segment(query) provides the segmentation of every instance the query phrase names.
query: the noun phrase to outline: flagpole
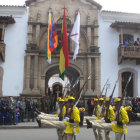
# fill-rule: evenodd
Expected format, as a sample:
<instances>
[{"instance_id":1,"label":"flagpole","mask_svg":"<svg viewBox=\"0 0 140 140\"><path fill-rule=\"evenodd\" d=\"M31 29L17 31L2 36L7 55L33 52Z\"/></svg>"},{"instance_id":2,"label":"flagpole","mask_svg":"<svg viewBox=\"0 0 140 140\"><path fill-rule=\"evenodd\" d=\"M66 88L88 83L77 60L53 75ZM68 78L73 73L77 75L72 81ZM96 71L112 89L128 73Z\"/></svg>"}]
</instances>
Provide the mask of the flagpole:
<instances>
[{"instance_id":1,"label":"flagpole","mask_svg":"<svg viewBox=\"0 0 140 140\"><path fill-rule=\"evenodd\" d=\"M64 9L65 7L65 0L64 1Z\"/></svg>"}]
</instances>

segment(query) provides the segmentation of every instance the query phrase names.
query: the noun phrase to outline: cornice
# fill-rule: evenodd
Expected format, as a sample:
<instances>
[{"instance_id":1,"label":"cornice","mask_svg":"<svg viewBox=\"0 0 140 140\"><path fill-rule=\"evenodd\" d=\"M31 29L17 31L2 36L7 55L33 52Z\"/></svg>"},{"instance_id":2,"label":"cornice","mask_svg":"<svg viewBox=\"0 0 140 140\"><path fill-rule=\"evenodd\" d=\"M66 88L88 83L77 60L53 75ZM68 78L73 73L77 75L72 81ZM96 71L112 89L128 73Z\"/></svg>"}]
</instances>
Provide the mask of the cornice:
<instances>
[{"instance_id":1,"label":"cornice","mask_svg":"<svg viewBox=\"0 0 140 140\"><path fill-rule=\"evenodd\" d=\"M98 10L101 10L102 6L100 4L93 0L79 0L84 3L88 3L92 4L92 5L97 7Z\"/></svg>"},{"instance_id":2,"label":"cornice","mask_svg":"<svg viewBox=\"0 0 140 140\"><path fill-rule=\"evenodd\" d=\"M134 13L119 12L115 11L107 11L103 10L103 12L102 10L100 14L101 16L104 20L113 21L129 22L140 23L140 14Z\"/></svg>"},{"instance_id":3,"label":"cornice","mask_svg":"<svg viewBox=\"0 0 140 140\"><path fill-rule=\"evenodd\" d=\"M4 5L0 5L0 15L24 15L27 9L26 6L14 6Z\"/></svg>"},{"instance_id":4,"label":"cornice","mask_svg":"<svg viewBox=\"0 0 140 140\"><path fill-rule=\"evenodd\" d=\"M102 6L100 4L93 0L80 0L80 2L87 4L92 4L92 5L97 7L97 9L101 10ZM33 3L38 2L42 2L46 0L26 0L25 2L26 6L29 6Z\"/></svg>"}]
</instances>

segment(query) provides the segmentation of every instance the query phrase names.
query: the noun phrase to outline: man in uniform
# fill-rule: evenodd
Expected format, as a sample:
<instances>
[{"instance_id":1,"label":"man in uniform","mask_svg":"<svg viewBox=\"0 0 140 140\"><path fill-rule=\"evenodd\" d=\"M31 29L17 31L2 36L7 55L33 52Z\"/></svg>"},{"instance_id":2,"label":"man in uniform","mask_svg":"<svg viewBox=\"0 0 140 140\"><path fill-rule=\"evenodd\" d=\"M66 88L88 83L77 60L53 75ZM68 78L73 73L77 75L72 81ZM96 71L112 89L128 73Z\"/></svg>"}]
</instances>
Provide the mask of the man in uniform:
<instances>
[{"instance_id":1,"label":"man in uniform","mask_svg":"<svg viewBox=\"0 0 140 140\"><path fill-rule=\"evenodd\" d=\"M99 98L99 104L97 108L97 113L96 120L101 120L102 118L102 113L103 103L104 99L103 98ZM102 131L101 129L97 129L98 134L96 138L98 140L103 140L103 137L102 134L103 136ZM94 129L94 131L95 131L95 130Z\"/></svg>"},{"instance_id":2,"label":"man in uniform","mask_svg":"<svg viewBox=\"0 0 140 140\"><path fill-rule=\"evenodd\" d=\"M52 127L65 130L65 139L68 140L72 140L74 136L74 126L76 126L76 132L78 133L80 132L79 121L80 123L80 118L79 111L77 107L73 107L73 105L72 104L75 98L70 96L69 98L68 96L68 102L67 107L69 107L69 109L67 109L68 113L71 109L71 114L65 113L69 116L65 117L64 121L52 121L40 119L37 119L38 124L42 126L43 125Z\"/></svg>"},{"instance_id":3,"label":"man in uniform","mask_svg":"<svg viewBox=\"0 0 140 140\"><path fill-rule=\"evenodd\" d=\"M110 99L111 98L106 98L105 101L105 113L104 119L106 123L110 123L114 121L115 117L115 113L111 105L109 105L110 101L109 103ZM109 133L111 132L109 130L105 130L105 138L106 140L110 140ZM109 108L106 107L110 106L109 107ZM107 113L108 111L108 114L106 114ZM107 110L108 109L110 110Z\"/></svg>"},{"instance_id":4,"label":"man in uniform","mask_svg":"<svg viewBox=\"0 0 140 140\"><path fill-rule=\"evenodd\" d=\"M117 120L112 123L103 123L95 122L95 121L93 122L87 121L87 124L93 127L95 127L99 129L103 129L106 130L111 131L111 130L115 132L115 140L121 140L123 134L127 133L127 129L126 125L129 121L128 115L126 111L121 105L120 109L119 106L121 99L119 98L117 98L114 100L115 104L116 111L115 115L116 117L118 112L117 110L119 109L119 115L118 113L119 117L119 120Z\"/></svg>"}]
</instances>

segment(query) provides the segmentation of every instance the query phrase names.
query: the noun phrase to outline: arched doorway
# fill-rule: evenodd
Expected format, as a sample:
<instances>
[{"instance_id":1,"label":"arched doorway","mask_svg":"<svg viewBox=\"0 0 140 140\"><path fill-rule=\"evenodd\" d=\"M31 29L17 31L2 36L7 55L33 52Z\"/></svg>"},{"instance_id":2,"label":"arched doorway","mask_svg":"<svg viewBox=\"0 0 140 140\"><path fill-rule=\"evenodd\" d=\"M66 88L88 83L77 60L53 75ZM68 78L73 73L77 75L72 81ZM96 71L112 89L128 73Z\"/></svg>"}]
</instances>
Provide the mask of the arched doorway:
<instances>
[{"instance_id":1,"label":"arched doorway","mask_svg":"<svg viewBox=\"0 0 140 140\"><path fill-rule=\"evenodd\" d=\"M68 91L68 89L70 90L73 86L78 77L80 77L80 74L78 70L73 67L70 67L66 70L65 77L64 81L60 79L58 74L59 70L59 66L53 66L55 67L51 67L46 73L45 78L45 91L46 93L48 89L50 86L51 90L55 90L55 88L59 86L59 88L61 88L60 84L62 85L62 89L59 89L61 93L61 90L64 95L64 92ZM79 82L75 88L73 94L75 93L76 95L77 90L81 89L80 88L80 80ZM52 81L53 85L50 84L50 79L53 78L54 76L54 80Z\"/></svg>"},{"instance_id":2,"label":"arched doorway","mask_svg":"<svg viewBox=\"0 0 140 140\"><path fill-rule=\"evenodd\" d=\"M54 83L53 87L52 85L53 94L57 97L62 97L63 96L62 92L63 94L62 90L63 88L61 84L59 83Z\"/></svg>"},{"instance_id":3,"label":"arched doorway","mask_svg":"<svg viewBox=\"0 0 140 140\"><path fill-rule=\"evenodd\" d=\"M123 68L125 69L121 69L119 72L119 95L117 96L122 96L122 94L125 88L127 82L131 74L132 74L132 77L127 87L126 92L126 97L130 96L131 97L137 97L138 93L138 81L137 77L138 79L138 74L136 70L129 68Z\"/></svg>"},{"instance_id":4,"label":"arched doorway","mask_svg":"<svg viewBox=\"0 0 140 140\"><path fill-rule=\"evenodd\" d=\"M133 73L131 79L128 84L126 88L126 85L127 83L130 76L131 76L131 72L123 72L122 75L122 92L123 94L125 87L126 89L126 94L125 92L126 97L130 96L128 97L133 97L134 93L133 94L134 90L133 88L135 87L133 86L134 84Z\"/></svg>"}]
</instances>

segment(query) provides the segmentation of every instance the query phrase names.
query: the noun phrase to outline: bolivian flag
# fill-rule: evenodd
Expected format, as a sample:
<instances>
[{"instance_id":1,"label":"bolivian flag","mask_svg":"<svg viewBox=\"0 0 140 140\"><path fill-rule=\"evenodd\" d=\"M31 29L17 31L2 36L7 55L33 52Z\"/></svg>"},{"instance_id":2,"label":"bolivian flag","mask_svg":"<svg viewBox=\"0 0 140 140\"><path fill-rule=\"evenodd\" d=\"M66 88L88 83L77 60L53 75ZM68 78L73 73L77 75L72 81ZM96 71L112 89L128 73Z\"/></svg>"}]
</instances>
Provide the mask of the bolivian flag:
<instances>
[{"instance_id":1,"label":"bolivian flag","mask_svg":"<svg viewBox=\"0 0 140 140\"><path fill-rule=\"evenodd\" d=\"M64 79L64 75L67 67L68 69L69 65L69 58L68 43L67 30L66 23L65 8L64 9L63 23L62 28L62 44L60 50L60 57L59 72L59 76L63 81Z\"/></svg>"}]
</instances>

